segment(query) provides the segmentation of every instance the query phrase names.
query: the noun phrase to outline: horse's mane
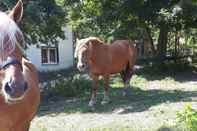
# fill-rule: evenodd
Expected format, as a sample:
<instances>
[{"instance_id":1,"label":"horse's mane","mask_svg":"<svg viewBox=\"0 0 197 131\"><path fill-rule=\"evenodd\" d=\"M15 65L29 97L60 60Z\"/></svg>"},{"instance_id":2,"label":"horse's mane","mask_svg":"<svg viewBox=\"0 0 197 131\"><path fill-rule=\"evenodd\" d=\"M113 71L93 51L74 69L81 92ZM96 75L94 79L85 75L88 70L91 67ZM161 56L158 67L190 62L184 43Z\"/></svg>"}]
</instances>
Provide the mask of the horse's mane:
<instances>
[{"instance_id":1,"label":"horse's mane","mask_svg":"<svg viewBox=\"0 0 197 131\"><path fill-rule=\"evenodd\" d=\"M6 14L0 11L0 20L1 18L0 23L0 57L3 59L10 54L15 50L16 46L23 46L24 42L24 40L23 35L21 31L15 22Z\"/></svg>"},{"instance_id":2,"label":"horse's mane","mask_svg":"<svg viewBox=\"0 0 197 131\"><path fill-rule=\"evenodd\" d=\"M96 37L89 37L87 38L81 39L77 41L75 51L75 55L74 55L76 59L78 52L78 51L82 46L86 44L90 41L94 40L98 41L98 44L102 44L105 43L98 38Z\"/></svg>"}]
</instances>

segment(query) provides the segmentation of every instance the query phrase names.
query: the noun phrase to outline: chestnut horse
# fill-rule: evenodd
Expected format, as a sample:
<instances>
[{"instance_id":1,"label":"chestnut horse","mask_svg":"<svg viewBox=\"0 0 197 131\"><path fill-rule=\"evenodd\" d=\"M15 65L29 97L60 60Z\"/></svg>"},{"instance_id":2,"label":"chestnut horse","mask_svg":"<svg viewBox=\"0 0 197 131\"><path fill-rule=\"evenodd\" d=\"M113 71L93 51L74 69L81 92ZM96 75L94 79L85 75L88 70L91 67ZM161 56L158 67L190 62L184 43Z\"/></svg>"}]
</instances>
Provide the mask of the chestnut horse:
<instances>
[{"instance_id":1,"label":"chestnut horse","mask_svg":"<svg viewBox=\"0 0 197 131\"><path fill-rule=\"evenodd\" d=\"M126 93L126 89L129 87L129 83L130 79L132 76L133 72L133 68L136 60L137 54L137 52L133 42L128 40L117 40L111 44L109 45L105 44L99 39L95 37L88 37L90 38L83 39L78 41L76 46L75 53L75 57L78 58L77 68L81 71L86 70L84 69L89 69L90 75L93 80L93 90L90 102L89 101L89 106L93 108L96 103L96 95L98 87L97 82L98 84L98 77L103 75L105 86L104 98L101 103L101 104L105 104L109 102L110 101L109 96L108 90L109 84L109 78L111 74L121 73L121 76L123 80L125 86L124 90L124 94Z\"/></svg>"},{"instance_id":2,"label":"chestnut horse","mask_svg":"<svg viewBox=\"0 0 197 131\"><path fill-rule=\"evenodd\" d=\"M23 4L21 0L19 0L15 7L11 11L8 15L0 11L0 94L1 92L0 99L0 131L28 131L30 126L31 121L35 115L39 104L40 98L40 92L38 86L38 77L36 68L29 61L23 57L23 53L24 42L23 35L21 31L17 25L21 20L23 13Z\"/></svg>"}]
</instances>

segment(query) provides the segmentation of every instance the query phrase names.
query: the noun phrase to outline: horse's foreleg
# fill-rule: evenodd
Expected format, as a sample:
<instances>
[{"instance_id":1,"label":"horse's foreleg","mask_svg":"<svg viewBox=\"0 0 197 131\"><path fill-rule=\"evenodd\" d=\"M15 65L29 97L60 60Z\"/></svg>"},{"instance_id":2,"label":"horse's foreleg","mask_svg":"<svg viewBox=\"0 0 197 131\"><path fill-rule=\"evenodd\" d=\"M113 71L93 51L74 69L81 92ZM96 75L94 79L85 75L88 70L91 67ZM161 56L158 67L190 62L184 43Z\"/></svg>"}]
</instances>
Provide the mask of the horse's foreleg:
<instances>
[{"instance_id":1,"label":"horse's foreleg","mask_svg":"<svg viewBox=\"0 0 197 131\"><path fill-rule=\"evenodd\" d=\"M89 106L91 107L95 107L94 106L96 103L96 98L98 87L98 76L94 75L90 76L92 77L93 83L92 94L91 98L89 102Z\"/></svg>"},{"instance_id":2,"label":"horse's foreleg","mask_svg":"<svg viewBox=\"0 0 197 131\"><path fill-rule=\"evenodd\" d=\"M104 97L101 103L102 105L107 104L110 102L109 95L109 75L105 75L107 76L104 76Z\"/></svg>"}]
</instances>

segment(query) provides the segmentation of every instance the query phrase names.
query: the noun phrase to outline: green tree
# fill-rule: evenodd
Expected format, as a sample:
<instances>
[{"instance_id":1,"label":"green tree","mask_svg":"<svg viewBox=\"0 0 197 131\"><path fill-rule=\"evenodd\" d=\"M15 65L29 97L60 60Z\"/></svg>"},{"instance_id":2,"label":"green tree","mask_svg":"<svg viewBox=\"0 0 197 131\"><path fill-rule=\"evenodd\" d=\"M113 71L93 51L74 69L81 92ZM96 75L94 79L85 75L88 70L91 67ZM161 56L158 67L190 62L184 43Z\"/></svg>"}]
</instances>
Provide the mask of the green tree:
<instances>
[{"instance_id":1,"label":"green tree","mask_svg":"<svg viewBox=\"0 0 197 131\"><path fill-rule=\"evenodd\" d=\"M47 44L54 44L58 41L57 40L58 37L63 38L65 37L63 32L61 28L66 22L65 16L66 14L62 6L57 4L58 3L54 0L25 0L23 1L24 5L24 15L23 20L20 25L23 31L26 38L27 39L25 39L28 44L38 44L39 42ZM15 4L16 4L17 0L2 0L4 1L0 1L0 9L3 11L8 11L12 9Z\"/></svg>"},{"instance_id":2,"label":"green tree","mask_svg":"<svg viewBox=\"0 0 197 131\"><path fill-rule=\"evenodd\" d=\"M178 32L182 30L186 30L190 28L196 28L197 19L196 16L196 11L197 7L196 0L140 0L66 0L65 3L68 14L69 24L72 26L78 37L85 37L90 35L94 35L102 37L106 40L110 40L123 38L140 39L142 38L144 34L147 34L151 41L152 49L159 58L163 59L166 55L168 41L168 37L170 32ZM155 47L153 43L155 36L157 41L157 47ZM158 35L153 33L157 31Z\"/></svg>"}]
</instances>

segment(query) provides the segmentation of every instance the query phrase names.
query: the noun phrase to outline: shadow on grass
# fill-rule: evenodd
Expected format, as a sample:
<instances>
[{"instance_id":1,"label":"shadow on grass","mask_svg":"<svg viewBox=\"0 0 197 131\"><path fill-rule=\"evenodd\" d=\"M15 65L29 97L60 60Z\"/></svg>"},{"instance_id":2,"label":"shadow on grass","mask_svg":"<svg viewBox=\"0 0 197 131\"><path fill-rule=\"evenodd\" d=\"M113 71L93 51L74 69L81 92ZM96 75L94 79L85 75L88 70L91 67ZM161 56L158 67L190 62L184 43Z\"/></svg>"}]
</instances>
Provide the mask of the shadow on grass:
<instances>
[{"instance_id":1,"label":"shadow on grass","mask_svg":"<svg viewBox=\"0 0 197 131\"><path fill-rule=\"evenodd\" d=\"M122 97L122 88L110 88L111 101L108 105L102 106L100 103L103 97L102 88L99 88L98 98L95 113L113 113L117 110L123 108L124 110L122 113L140 112L148 110L152 106L167 102L171 102L190 101L192 97L197 97L197 91L189 91L171 90L169 91L156 89L154 90L143 90L138 87L130 88L130 94L126 97ZM91 80L85 76L84 78L79 77L78 79L71 79L67 80L64 84L60 84L60 88L56 88L48 93L42 102L39 111L39 115L53 114L57 114L62 112L67 113L90 113L91 111L88 105L89 100L90 96L91 84ZM167 77L171 77L175 79L175 81L183 82L190 81L197 81L197 75L194 68L178 67L182 69L176 69L177 65L168 65L166 66L155 65L151 66L147 66L136 71L136 74L143 77L148 80L161 80ZM69 92L74 92L73 98L65 98ZM111 80L110 82L114 83L120 80L117 76L116 78ZM83 92L79 97L78 92ZM54 96L58 98L50 99ZM101 83L101 87L103 87L102 82ZM64 97L58 97L62 95Z\"/></svg>"},{"instance_id":2,"label":"shadow on grass","mask_svg":"<svg viewBox=\"0 0 197 131\"><path fill-rule=\"evenodd\" d=\"M188 130L185 126L181 125L182 126L175 125L173 126L163 126L156 130L159 131L187 131Z\"/></svg>"},{"instance_id":3,"label":"shadow on grass","mask_svg":"<svg viewBox=\"0 0 197 131\"><path fill-rule=\"evenodd\" d=\"M195 65L190 65L181 63L177 63L169 62L167 63L146 65L142 66L142 68L136 70L135 73L140 76L147 79L148 80L161 80L167 78L165 77L170 77L174 79L176 81L180 82L184 82L197 81L196 76L197 78L197 67L196 69Z\"/></svg>"},{"instance_id":4,"label":"shadow on grass","mask_svg":"<svg viewBox=\"0 0 197 131\"><path fill-rule=\"evenodd\" d=\"M174 129L166 127L163 127L157 130L158 131L174 131Z\"/></svg>"},{"instance_id":5,"label":"shadow on grass","mask_svg":"<svg viewBox=\"0 0 197 131\"><path fill-rule=\"evenodd\" d=\"M148 110L151 106L157 105L162 103L171 102L178 102L183 101L188 102L192 100L192 97L197 97L197 91L185 91L173 90L169 91L159 90L142 90L138 88L134 88L130 89L130 93L127 97L123 97L122 94L122 89L120 88L114 88L110 90L111 103L107 105L101 105L100 103L103 97L103 93L98 93L98 96L96 108L93 113L112 113L117 109L123 108L124 110L123 114L134 112L140 112ZM70 114L71 113L90 113L91 111L88 105L89 98L86 98L90 97L90 93L84 95L85 97L81 96L80 98L68 100L65 99L60 101L54 101L47 103L45 103L41 104L40 111L39 115L53 114L57 114L62 112Z\"/></svg>"}]
</instances>

